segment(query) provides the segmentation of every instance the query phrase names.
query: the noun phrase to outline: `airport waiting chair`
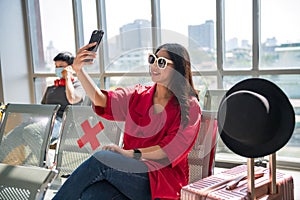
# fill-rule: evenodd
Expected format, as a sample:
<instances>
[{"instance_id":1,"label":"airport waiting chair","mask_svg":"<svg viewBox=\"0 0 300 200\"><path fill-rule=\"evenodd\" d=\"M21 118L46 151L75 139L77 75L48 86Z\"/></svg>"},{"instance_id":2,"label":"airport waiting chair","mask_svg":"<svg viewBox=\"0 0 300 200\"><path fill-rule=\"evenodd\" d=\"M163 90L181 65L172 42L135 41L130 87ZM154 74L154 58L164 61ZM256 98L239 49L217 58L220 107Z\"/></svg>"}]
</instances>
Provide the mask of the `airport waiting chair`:
<instances>
[{"instance_id":1,"label":"airport waiting chair","mask_svg":"<svg viewBox=\"0 0 300 200\"><path fill-rule=\"evenodd\" d=\"M49 185L54 179L57 174L56 170L47 169L45 164L55 117L60 105L23 104L7 104L3 114L3 118L0 130L0 156L1 160L0 167L0 199L16 199L29 200L42 199Z\"/></svg>"},{"instance_id":2,"label":"airport waiting chair","mask_svg":"<svg viewBox=\"0 0 300 200\"><path fill-rule=\"evenodd\" d=\"M0 163L0 199L7 200L40 200L44 199L46 192L49 187L49 185L54 179L57 175L57 171L40 167L32 166L27 166L11 165Z\"/></svg>"},{"instance_id":3,"label":"airport waiting chair","mask_svg":"<svg viewBox=\"0 0 300 200\"><path fill-rule=\"evenodd\" d=\"M228 90L220 89L209 89L211 90L207 90L204 97L203 108L203 110L206 110L217 111L219 107L219 105L221 101L225 95L227 91Z\"/></svg>"},{"instance_id":4,"label":"airport waiting chair","mask_svg":"<svg viewBox=\"0 0 300 200\"><path fill-rule=\"evenodd\" d=\"M200 128L199 134L195 143L191 151L188 156L189 165L190 171L189 178L189 182L191 183L211 175L213 174L215 156L217 139L217 120L216 118L217 112L203 110L202 112Z\"/></svg>"},{"instance_id":5,"label":"airport waiting chair","mask_svg":"<svg viewBox=\"0 0 300 200\"><path fill-rule=\"evenodd\" d=\"M114 143L121 146L122 145L123 129L124 124L121 122L110 121L103 118L97 115L93 110L91 106L68 106L65 111L63 116L62 125L60 136L57 146L57 154L55 160L56 164L56 168L59 172L57 179L55 184L59 185L62 180L58 180L62 178L67 177L84 161L88 158L96 151L102 148L102 146ZM90 137L91 141L98 142L98 144L92 145L88 142L84 145L84 137Z\"/></svg>"},{"instance_id":6,"label":"airport waiting chair","mask_svg":"<svg viewBox=\"0 0 300 200\"><path fill-rule=\"evenodd\" d=\"M48 152L51 135L57 111L60 107L60 105L32 104L9 104L6 105L0 130L0 162L12 165L26 165L42 167L46 167L46 157Z\"/></svg>"},{"instance_id":7,"label":"airport waiting chair","mask_svg":"<svg viewBox=\"0 0 300 200\"><path fill-rule=\"evenodd\" d=\"M99 149L92 149L91 145L88 144L80 148L78 142L79 139L86 134L82 126L88 121L91 127L96 127L99 122L102 122L104 128L97 134L97 139L100 143L100 147L112 143L122 145L123 132L124 124L121 122L109 121L95 114L91 107L87 106L68 106L64 113L60 139L59 138L56 160L56 168L59 172L57 179L59 182L55 184L61 185L62 181L61 177L68 177L81 163L92 155L94 151ZM206 177L214 173L213 172L217 137L217 127L216 112L208 111L202 111L201 125L198 138L188 157L190 169L190 182Z\"/></svg>"}]
</instances>

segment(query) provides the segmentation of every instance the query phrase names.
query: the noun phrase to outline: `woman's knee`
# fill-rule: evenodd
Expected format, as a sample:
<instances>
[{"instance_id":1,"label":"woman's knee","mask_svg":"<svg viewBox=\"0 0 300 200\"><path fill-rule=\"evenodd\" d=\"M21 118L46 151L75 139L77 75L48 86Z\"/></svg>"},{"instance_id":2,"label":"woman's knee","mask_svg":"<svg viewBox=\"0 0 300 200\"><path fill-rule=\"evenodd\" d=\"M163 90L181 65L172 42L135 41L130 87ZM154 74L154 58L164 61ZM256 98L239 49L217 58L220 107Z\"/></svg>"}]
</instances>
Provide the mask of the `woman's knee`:
<instances>
[{"instance_id":1,"label":"woman's knee","mask_svg":"<svg viewBox=\"0 0 300 200\"><path fill-rule=\"evenodd\" d=\"M119 171L134 173L144 173L148 172L148 167L143 162L130 158L124 156L118 153L110 151L102 150L104 151L99 151L94 153L91 157L90 159L91 159L96 162L99 162L109 168L112 169Z\"/></svg>"},{"instance_id":2,"label":"woman's knee","mask_svg":"<svg viewBox=\"0 0 300 200\"><path fill-rule=\"evenodd\" d=\"M87 165L92 168L96 167L99 168L99 166L109 167L110 166L106 163L111 159L112 159L112 155L111 157L112 152L106 151L101 151L103 150L99 151L98 151L91 155L83 164L83 165Z\"/></svg>"},{"instance_id":3,"label":"woman's knee","mask_svg":"<svg viewBox=\"0 0 300 200\"><path fill-rule=\"evenodd\" d=\"M112 156L111 155L113 152L105 150L101 150L96 152L92 155L93 158L94 156L94 158L99 160L100 159L108 159Z\"/></svg>"}]
</instances>

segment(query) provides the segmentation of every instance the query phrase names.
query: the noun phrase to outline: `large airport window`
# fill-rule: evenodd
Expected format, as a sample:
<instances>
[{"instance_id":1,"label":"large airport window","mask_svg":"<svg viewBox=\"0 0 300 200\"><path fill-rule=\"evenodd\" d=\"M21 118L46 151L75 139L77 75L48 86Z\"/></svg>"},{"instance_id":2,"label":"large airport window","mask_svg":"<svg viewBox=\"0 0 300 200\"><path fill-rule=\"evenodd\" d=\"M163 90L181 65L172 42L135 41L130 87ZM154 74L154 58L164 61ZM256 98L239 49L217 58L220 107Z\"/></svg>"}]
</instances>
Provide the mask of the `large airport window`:
<instances>
[{"instance_id":1,"label":"large airport window","mask_svg":"<svg viewBox=\"0 0 300 200\"><path fill-rule=\"evenodd\" d=\"M297 5L299 5L299 0L277 0L276 3L271 0L262 0L261 3L262 10L261 13L261 37L262 35L261 44L261 59L260 67L263 69L300 69L300 27L294 25L299 23L300 14Z\"/></svg>"},{"instance_id":2,"label":"large airport window","mask_svg":"<svg viewBox=\"0 0 300 200\"><path fill-rule=\"evenodd\" d=\"M30 39L32 55L32 76L36 103L40 102L47 86L53 83L54 78L54 70L53 57L60 51L69 51L75 54L77 50L75 44L80 45L87 44L92 31L100 27L105 30L104 51L98 51L98 58L93 65L85 67L99 87L107 89L131 86L137 83L146 84L153 84L148 74L149 68L147 61L147 54L153 50L153 43L179 42L187 48L191 56L194 84L200 95L200 105L206 109L204 100L209 91L222 97L225 91L241 80L252 77L260 77L268 79L275 83L286 93L295 109L296 124L294 133L290 141L283 149L278 152L278 161L291 159L299 163L300 127L300 93L298 89L300 81L300 30L296 25L300 15L297 9L298 0L243 0L223 0L219 1L203 0L188 0L184 3L171 0L134 0L130 1L110 0L103 1L89 0L37 0L38 4L34 5L30 0L28 3ZM216 160L226 162L245 160L234 154L218 139ZM224 9L224 17L221 21L222 26L217 26L216 10ZM257 58L253 53L253 42L260 47ZM224 29L218 30L224 38L216 40L217 27ZM217 111L218 104L214 104L210 108ZM252 61L259 61L259 67L253 65ZM79 16L74 16L73 10L77 9ZM219 45L217 50L217 42L221 42L225 46ZM155 31L150 27L156 23ZM255 17L259 16L259 22L255 21ZM254 3L260 3L257 8ZM151 13L152 10L159 13ZM254 42L253 38L259 40ZM74 28L74 24L78 26ZM256 27L255 31L252 27Z\"/></svg>"},{"instance_id":3,"label":"large airport window","mask_svg":"<svg viewBox=\"0 0 300 200\"><path fill-rule=\"evenodd\" d=\"M35 73L49 72L54 73L55 68L53 64L53 59L55 55L59 52L64 51L68 51L74 54L75 52L75 44L73 19L72 0L39 0L40 8L40 21L41 25L40 30L37 26L36 30L39 36L38 39L41 44L41 49L38 50L44 54L39 56L44 56L40 59L44 60L44 64L41 66L34 66Z\"/></svg>"},{"instance_id":4,"label":"large airport window","mask_svg":"<svg viewBox=\"0 0 300 200\"><path fill-rule=\"evenodd\" d=\"M105 1L106 13L105 20L106 18L106 30L107 44L105 44L108 54L108 59L105 63L104 70L108 72L124 72L149 71L145 66L146 56L149 51L149 49L152 45L151 34L151 10L150 1L146 0L133 0L129 3L128 1L111 0Z\"/></svg>"},{"instance_id":5,"label":"large airport window","mask_svg":"<svg viewBox=\"0 0 300 200\"><path fill-rule=\"evenodd\" d=\"M226 0L225 3L225 30L223 30L225 35L225 53L224 70L248 70L252 68L252 0L242 0L244 1L236 0Z\"/></svg>"},{"instance_id":6,"label":"large airport window","mask_svg":"<svg viewBox=\"0 0 300 200\"><path fill-rule=\"evenodd\" d=\"M96 0L79 0L81 1L82 9L82 26L83 32L84 44L82 44L82 46L87 44L88 44L89 41L93 31L98 29L98 24L97 9ZM88 73L98 73L100 72L99 63L99 59L95 59L93 64L85 68ZM100 53L100 47L98 50L98 53ZM78 48L82 47L81 46L79 47Z\"/></svg>"},{"instance_id":7,"label":"large airport window","mask_svg":"<svg viewBox=\"0 0 300 200\"><path fill-rule=\"evenodd\" d=\"M164 0L160 1L161 29L161 43L172 42L177 42L187 47L191 56L191 60L194 65L193 70L197 71L212 70L216 70L216 6L216 2L208 0L203 1L193 0L189 0L184 3L180 1Z\"/></svg>"}]
</instances>

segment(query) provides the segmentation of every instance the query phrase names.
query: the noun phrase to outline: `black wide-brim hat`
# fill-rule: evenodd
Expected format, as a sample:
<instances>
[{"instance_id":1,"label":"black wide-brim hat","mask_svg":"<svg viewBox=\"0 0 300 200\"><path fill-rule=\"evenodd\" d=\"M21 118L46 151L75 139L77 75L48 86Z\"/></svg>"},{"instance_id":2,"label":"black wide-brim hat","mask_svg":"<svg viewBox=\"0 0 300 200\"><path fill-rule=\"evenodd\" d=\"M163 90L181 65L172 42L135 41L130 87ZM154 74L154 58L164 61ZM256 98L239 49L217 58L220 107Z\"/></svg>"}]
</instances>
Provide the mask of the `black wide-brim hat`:
<instances>
[{"instance_id":1,"label":"black wide-brim hat","mask_svg":"<svg viewBox=\"0 0 300 200\"><path fill-rule=\"evenodd\" d=\"M267 80L259 78L251 78L242 81L236 84L229 90L227 92L220 103L218 111L218 127L220 136L225 145L236 154L249 158L253 158L262 157L274 153L283 147L288 142L292 135L295 127L295 115L294 110L289 100L283 91L273 83Z\"/></svg>"}]
</instances>

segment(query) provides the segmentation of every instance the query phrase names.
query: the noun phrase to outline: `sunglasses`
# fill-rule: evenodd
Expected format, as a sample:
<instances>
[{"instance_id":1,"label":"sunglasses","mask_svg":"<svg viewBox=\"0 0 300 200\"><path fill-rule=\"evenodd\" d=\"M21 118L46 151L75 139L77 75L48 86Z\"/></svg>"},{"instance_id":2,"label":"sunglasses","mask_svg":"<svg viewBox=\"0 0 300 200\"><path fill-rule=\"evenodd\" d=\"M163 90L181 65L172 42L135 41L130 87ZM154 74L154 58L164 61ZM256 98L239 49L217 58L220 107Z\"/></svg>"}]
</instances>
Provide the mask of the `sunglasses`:
<instances>
[{"instance_id":1,"label":"sunglasses","mask_svg":"<svg viewBox=\"0 0 300 200\"><path fill-rule=\"evenodd\" d=\"M168 63L173 64L173 61L172 61L168 59L163 57L159 57L157 58L155 54L149 53L148 59L148 63L151 65L155 64L155 62L157 62L157 66L161 69L165 69L168 64Z\"/></svg>"}]
</instances>

